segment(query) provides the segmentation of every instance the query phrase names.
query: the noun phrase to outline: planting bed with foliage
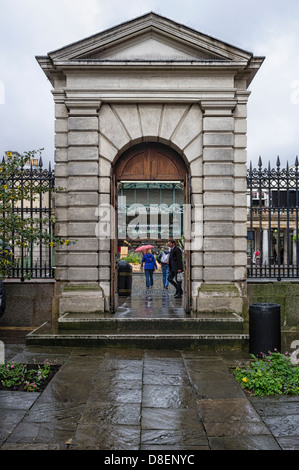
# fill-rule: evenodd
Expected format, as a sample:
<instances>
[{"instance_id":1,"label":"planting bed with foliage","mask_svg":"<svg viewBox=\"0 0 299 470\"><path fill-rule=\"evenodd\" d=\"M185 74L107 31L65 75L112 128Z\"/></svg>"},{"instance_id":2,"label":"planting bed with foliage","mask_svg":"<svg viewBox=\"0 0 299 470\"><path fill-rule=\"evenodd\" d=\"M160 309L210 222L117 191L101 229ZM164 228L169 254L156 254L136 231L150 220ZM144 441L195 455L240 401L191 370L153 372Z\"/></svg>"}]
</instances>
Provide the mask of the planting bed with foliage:
<instances>
[{"instance_id":1,"label":"planting bed with foliage","mask_svg":"<svg viewBox=\"0 0 299 470\"><path fill-rule=\"evenodd\" d=\"M299 395L299 367L292 363L290 355L287 353L283 354L278 352L273 352L266 356L265 355L260 359L251 354L252 360L247 367L237 367L234 371L234 375L236 379L241 385L244 390L250 394L257 396L272 395L280 395L284 394L295 395Z\"/></svg>"},{"instance_id":2,"label":"planting bed with foliage","mask_svg":"<svg viewBox=\"0 0 299 470\"><path fill-rule=\"evenodd\" d=\"M0 390L26 391L31 392L40 392L45 389L46 386L53 377L60 367L59 365L51 365L47 362L41 365L33 364L28 365L15 362L8 362L0 365Z\"/></svg>"}]
</instances>

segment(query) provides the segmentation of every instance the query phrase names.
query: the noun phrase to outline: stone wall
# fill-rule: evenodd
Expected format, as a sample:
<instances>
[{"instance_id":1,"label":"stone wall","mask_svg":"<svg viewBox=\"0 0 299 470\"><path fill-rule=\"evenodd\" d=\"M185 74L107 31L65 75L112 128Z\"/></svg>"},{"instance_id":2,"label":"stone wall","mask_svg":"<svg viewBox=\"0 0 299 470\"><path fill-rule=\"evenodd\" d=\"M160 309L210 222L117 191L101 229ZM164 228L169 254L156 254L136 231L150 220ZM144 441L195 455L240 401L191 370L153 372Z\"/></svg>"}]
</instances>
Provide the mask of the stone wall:
<instances>
[{"instance_id":1,"label":"stone wall","mask_svg":"<svg viewBox=\"0 0 299 470\"><path fill-rule=\"evenodd\" d=\"M274 281L264 280L262 281L248 281L248 285L247 289L248 295L248 306L252 303L276 303L281 305L281 322L283 327L287 330L293 327L298 327L299 323L299 281Z\"/></svg>"},{"instance_id":2,"label":"stone wall","mask_svg":"<svg viewBox=\"0 0 299 470\"><path fill-rule=\"evenodd\" d=\"M57 317L52 313L58 310L55 304L55 281L27 281L23 282L17 281L6 281L5 286L7 302L6 310L0 321L0 327L10 326L19 327L36 327ZM299 282L295 281L274 281L265 280L261 281L247 281L247 293L248 297L243 296L243 310L242 315L246 321L248 318L249 304L260 302L273 303L277 303L281 305L281 316L282 326L286 331L298 327L299 321ZM224 305L222 301L223 297L228 296L232 299L239 300L240 294L236 288L231 284L223 284L213 285L205 284L202 290L202 296L208 299L212 291L214 295L214 306L220 310ZM65 291L71 294L72 289Z\"/></svg>"},{"instance_id":3,"label":"stone wall","mask_svg":"<svg viewBox=\"0 0 299 470\"><path fill-rule=\"evenodd\" d=\"M4 314L0 319L0 327L6 326L23 327L36 327L41 325L42 323L50 321L52 317L55 285L55 281L29 281L21 282L18 280L4 281L6 297L6 309Z\"/></svg>"}]
</instances>

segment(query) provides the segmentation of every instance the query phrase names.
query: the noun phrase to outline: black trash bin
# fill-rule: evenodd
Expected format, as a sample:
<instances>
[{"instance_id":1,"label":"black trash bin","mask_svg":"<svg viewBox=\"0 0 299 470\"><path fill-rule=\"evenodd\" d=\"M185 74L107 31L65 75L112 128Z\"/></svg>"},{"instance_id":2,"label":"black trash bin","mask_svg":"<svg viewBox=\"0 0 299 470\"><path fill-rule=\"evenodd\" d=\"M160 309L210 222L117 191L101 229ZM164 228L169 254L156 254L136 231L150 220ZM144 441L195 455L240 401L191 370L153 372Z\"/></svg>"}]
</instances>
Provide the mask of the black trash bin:
<instances>
[{"instance_id":1,"label":"black trash bin","mask_svg":"<svg viewBox=\"0 0 299 470\"><path fill-rule=\"evenodd\" d=\"M118 263L118 292L119 296L131 296L132 288L132 266L127 262L123 260L119 260Z\"/></svg>"},{"instance_id":2,"label":"black trash bin","mask_svg":"<svg viewBox=\"0 0 299 470\"><path fill-rule=\"evenodd\" d=\"M281 329L280 306L279 304L269 303L254 303L249 305L249 350L250 354L253 354L258 357L262 357L263 355L267 355L275 350L279 352L281 351Z\"/></svg>"}]
</instances>

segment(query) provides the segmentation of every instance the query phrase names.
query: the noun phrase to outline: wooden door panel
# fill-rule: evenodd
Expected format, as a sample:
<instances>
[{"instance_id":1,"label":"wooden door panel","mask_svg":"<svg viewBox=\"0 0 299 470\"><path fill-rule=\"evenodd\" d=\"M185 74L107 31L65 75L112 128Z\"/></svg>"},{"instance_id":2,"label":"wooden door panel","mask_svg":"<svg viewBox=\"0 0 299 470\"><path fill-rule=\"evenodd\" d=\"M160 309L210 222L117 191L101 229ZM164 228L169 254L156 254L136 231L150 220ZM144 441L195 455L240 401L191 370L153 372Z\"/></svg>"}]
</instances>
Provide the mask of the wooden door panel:
<instances>
[{"instance_id":1,"label":"wooden door panel","mask_svg":"<svg viewBox=\"0 0 299 470\"><path fill-rule=\"evenodd\" d=\"M173 161L167 156L160 154L158 154L156 164L156 178L159 179L178 179L180 172L179 170Z\"/></svg>"},{"instance_id":2,"label":"wooden door panel","mask_svg":"<svg viewBox=\"0 0 299 470\"><path fill-rule=\"evenodd\" d=\"M141 144L130 149L121 156L116 164L115 170L116 180L141 180L145 181L154 180L184 180L187 169L181 157L172 149L157 143L149 143L145 144Z\"/></svg>"},{"instance_id":3,"label":"wooden door panel","mask_svg":"<svg viewBox=\"0 0 299 470\"><path fill-rule=\"evenodd\" d=\"M125 165L122 174L123 179L127 178L128 179L134 178L145 173L145 162L143 158L138 155L129 159L129 160Z\"/></svg>"}]
</instances>

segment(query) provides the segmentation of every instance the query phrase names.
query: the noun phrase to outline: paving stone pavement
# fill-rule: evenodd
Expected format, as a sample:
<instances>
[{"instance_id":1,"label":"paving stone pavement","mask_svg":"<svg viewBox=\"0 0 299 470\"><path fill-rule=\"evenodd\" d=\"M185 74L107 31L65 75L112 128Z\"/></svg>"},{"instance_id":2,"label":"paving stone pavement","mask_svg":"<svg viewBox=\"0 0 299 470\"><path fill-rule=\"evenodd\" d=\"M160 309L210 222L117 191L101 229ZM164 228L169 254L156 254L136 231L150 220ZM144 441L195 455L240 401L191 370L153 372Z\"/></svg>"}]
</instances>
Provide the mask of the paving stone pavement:
<instances>
[{"instance_id":1,"label":"paving stone pavement","mask_svg":"<svg viewBox=\"0 0 299 470\"><path fill-rule=\"evenodd\" d=\"M25 345L25 338L29 330L0 328L0 338L5 344L5 360L27 363L42 363L46 360L62 366L43 392L37 393L0 391L0 450L101 450L107 452L131 452L188 452L196 455L201 450L299 450L299 397L276 397L248 398L234 378L231 371L241 362L251 358L245 350L169 350L42 346ZM183 308L158 307L153 301L152 308L147 308L145 314L155 317L163 315L184 316ZM118 316L139 317L143 314L139 305L137 311L132 308L119 308ZM144 276L134 276L133 295L140 295L144 286ZM282 336L283 352L289 350L292 341L298 339L298 333ZM161 293L161 277L157 274L155 278L155 295L163 300Z\"/></svg>"},{"instance_id":2,"label":"paving stone pavement","mask_svg":"<svg viewBox=\"0 0 299 470\"><path fill-rule=\"evenodd\" d=\"M0 450L82 450L174 452L187 451L195 454L201 450L299 450L299 397L276 397L248 398L235 380L231 371L239 361L248 359L246 352L237 350L231 351L150 350L130 349L47 347L25 346L21 341L17 344L6 344L6 359L27 363L48 361L63 365L42 393L10 392L0 391Z\"/></svg>"}]
</instances>

